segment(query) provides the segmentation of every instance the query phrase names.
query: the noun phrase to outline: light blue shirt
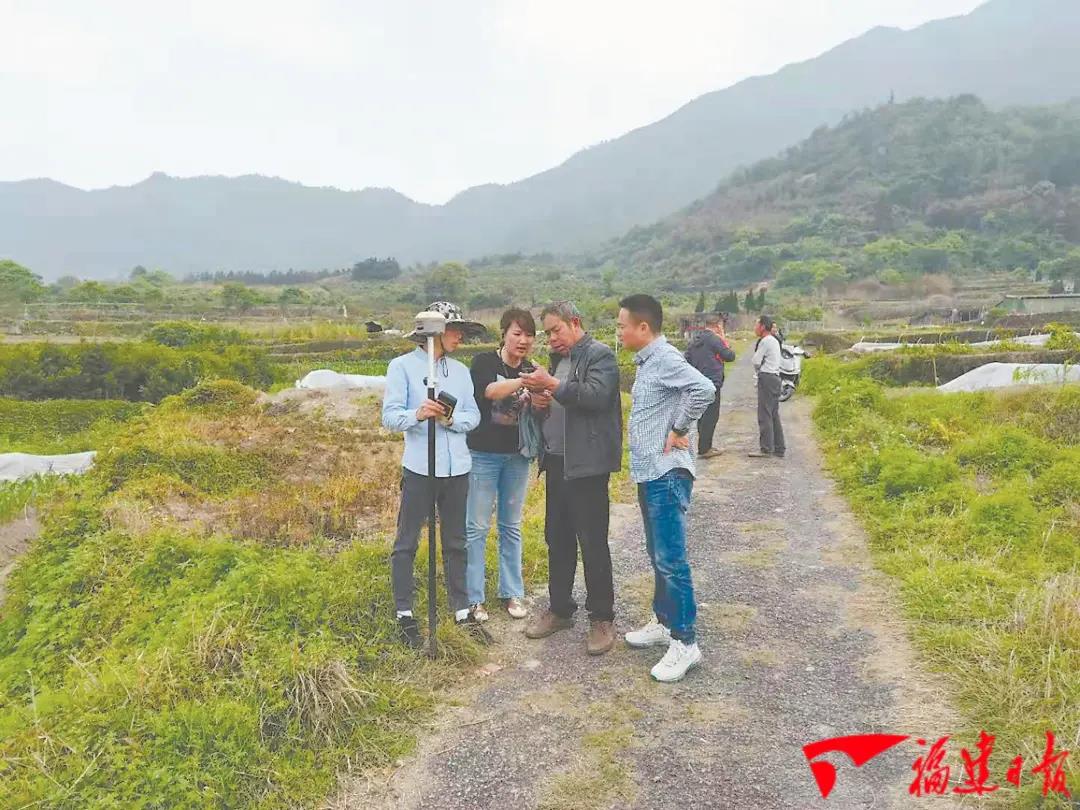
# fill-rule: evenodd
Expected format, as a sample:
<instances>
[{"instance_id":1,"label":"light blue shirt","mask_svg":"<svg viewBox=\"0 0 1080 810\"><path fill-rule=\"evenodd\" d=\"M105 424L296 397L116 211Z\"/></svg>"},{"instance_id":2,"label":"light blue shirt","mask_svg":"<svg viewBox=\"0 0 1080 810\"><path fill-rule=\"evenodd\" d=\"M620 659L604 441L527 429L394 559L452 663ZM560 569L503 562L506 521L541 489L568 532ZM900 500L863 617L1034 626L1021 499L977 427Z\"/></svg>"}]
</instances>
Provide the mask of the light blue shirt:
<instances>
[{"instance_id":1,"label":"light blue shirt","mask_svg":"<svg viewBox=\"0 0 1080 810\"><path fill-rule=\"evenodd\" d=\"M656 480L672 470L681 468L695 474L694 447L697 421L715 398L715 385L687 362L682 353L668 342L665 336L660 336L636 354L634 360L638 367L632 391L632 404L629 422L630 468L632 480L638 484ZM689 430L690 450L674 449L665 456L664 449L668 434L674 429Z\"/></svg>"},{"instance_id":2,"label":"light blue shirt","mask_svg":"<svg viewBox=\"0 0 1080 810\"><path fill-rule=\"evenodd\" d=\"M420 475L428 475L428 423L417 419L416 412L427 398L428 357L424 350L418 348L411 353L397 357L388 366L382 412L382 424L387 429L404 433L405 444L402 463L405 468ZM481 416L474 397L473 382L468 368L457 360L444 356L436 360L436 388L457 398L452 424L448 427L436 421L436 476L441 478L468 474L471 469L471 455L466 442L466 434L480 424Z\"/></svg>"}]
</instances>

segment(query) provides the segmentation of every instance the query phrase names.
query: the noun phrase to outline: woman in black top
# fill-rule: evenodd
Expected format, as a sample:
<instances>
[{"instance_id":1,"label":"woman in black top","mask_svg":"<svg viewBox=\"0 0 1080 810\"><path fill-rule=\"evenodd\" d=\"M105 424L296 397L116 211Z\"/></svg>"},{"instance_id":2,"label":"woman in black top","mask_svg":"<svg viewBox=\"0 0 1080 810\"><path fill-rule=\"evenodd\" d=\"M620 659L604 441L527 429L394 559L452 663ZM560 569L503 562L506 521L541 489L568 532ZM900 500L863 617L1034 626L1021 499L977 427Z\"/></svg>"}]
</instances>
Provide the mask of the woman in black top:
<instances>
[{"instance_id":1,"label":"woman in black top","mask_svg":"<svg viewBox=\"0 0 1080 810\"><path fill-rule=\"evenodd\" d=\"M476 400L481 412L481 424L466 437L472 456L468 498L466 535L467 551L466 583L474 617L482 621L488 617L484 609L486 543L496 503L499 549L499 594L509 614L515 618L525 618L521 524L531 461L520 452L519 421L528 405L530 395L519 376L535 369L527 358L536 338L536 322L527 310L512 308L503 313L501 320L502 344L499 350L475 355L471 368Z\"/></svg>"}]
</instances>

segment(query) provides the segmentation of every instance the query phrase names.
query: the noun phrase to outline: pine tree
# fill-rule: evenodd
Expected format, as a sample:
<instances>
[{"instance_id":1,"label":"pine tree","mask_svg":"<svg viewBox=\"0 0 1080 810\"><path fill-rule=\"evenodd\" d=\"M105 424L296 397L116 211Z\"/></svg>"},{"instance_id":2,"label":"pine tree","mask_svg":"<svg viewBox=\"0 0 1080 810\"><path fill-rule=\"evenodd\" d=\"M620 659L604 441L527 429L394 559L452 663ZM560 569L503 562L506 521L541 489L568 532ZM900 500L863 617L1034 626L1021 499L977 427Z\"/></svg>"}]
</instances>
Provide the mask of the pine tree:
<instances>
[{"instance_id":1,"label":"pine tree","mask_svg":"<svg viewBox=\"0 0 1080 810\"><path fill-rule=\"evenodd\" d=\"M706 303L704 291L701 291L695 308L695 313L703 313L705 309Z\"/></svg>"}]
</instances>

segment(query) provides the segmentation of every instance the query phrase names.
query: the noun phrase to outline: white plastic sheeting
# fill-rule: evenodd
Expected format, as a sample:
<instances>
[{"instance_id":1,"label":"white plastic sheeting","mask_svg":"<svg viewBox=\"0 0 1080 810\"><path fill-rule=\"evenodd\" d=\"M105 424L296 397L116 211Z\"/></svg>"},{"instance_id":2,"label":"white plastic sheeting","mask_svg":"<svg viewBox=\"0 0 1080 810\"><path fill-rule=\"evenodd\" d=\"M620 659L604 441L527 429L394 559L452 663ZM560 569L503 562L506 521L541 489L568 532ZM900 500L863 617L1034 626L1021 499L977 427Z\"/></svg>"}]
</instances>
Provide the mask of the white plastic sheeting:
<instances>
[{"instance_id":1,"label":"white plastic sheeting","mask_svg":"<svg viewBox=\"0 0 1080 810\"><path fill-rule=\"evenodd\" d=\"M995 340L978 342L970 344L975 347L990 347L998 345L1002 342L1014 343L1034 347L1041 347L1046 345L1051 338L1051 334L1036 334Z\"/></svg>"},{"instance_id":2,"label":"white plastic sheeting","mask_svg":"<svg viewBox=\"0 0 1080 810\"><path fill-rule=\"evenodd\" d=\"M851 351L859 353L871 353L897 350L908 344L896 343L885 343L865 342L861 341L851 346Z\"/></svg>"},{"instance_id":3,"label":"white plastic sheeting","mask_svg":"<svg viewBox=\"0 0 1080 810\"><path fill-rule=\"evenodd\" d=\"M979 367L937 388L941 392L969 392L1020 385L1043 384L1063 384L1067 382L1080 382L1080 366L1068 366L1061 364L1036 364L990 363Z\"/></svg>"},{"instance_id":4,"label":"white plastic sheeting","mask_svg":"<svg viewBox=\"0 0 1080 810\"><path fill-rule=\"evenodd\" d=\"M380 389L385 386L385 376L356 375L343 374L329 369L321 369L310 372L296 382L296 388L303 389L329 390L334 389L366 389L371 390Z\"/></svg>"},{"instance_id":5,"label":"white plastic sheeting","mask_svg":"<svg viewBox=\"0 0 1080 810\"><path fill-rule=\"evenodd\" d=\"M82 474L92 467L95 451L81 453L58 455L37 455L22 453L0 453L0 481L21 481L37 475L57 475Z\"/></svg>"},{"instance_id":6,"label":"white plastic sheeting","mask_svg":"<svg viewBox=\"0 0 1080 810\"><path fill-rule=\"evenodd\" d=\"M967 344L975 348L990 348L998 346L1003 342L1033 347L1044 347L1050 339L1051 335L1047 334L1036 334L975 342ZM858 353L868 353L894 351L907 346L931 346L935 344L905 343L883 343L862 341L852 345L851 350Z\"/></svg>"}]
</instances>

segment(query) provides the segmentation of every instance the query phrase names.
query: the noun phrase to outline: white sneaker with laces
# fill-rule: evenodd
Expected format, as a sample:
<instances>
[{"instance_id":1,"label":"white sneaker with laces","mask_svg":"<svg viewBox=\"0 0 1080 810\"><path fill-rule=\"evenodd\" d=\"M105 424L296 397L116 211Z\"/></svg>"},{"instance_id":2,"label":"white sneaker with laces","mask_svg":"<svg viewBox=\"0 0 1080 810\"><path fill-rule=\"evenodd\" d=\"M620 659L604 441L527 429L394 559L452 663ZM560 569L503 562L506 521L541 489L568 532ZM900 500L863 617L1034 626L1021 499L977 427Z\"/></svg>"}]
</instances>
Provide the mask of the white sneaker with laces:
<instances>
[{"instance_id":1,"label":"white sneaker with laces","mask_svg":"<svg viewBox=\"0 0 1080 810\"><path fill-rule=\"evenodd\" d=\"M687 645L680 641L673 639L665 655L651 670L652 677L659 682L669 683L681 680L691 668L699 664L702 659L702 654L697 644Z\"/></svg>"},{"instance_id":2,"label":"white sneaker with laces","mask_svg":"<svg viewBox=\"0 0 1080 810\"><path fill-rule=\"evenodd\" d=\"M475 620L482 623L489 621L489 615L486 610L484 604L478 603L471 606L470 611Z\"/></svg>"},{"instance_id":3,"label":"white sneaker with laces","mask_svg":"<svg viewBox=\"0 0 1080 810\"><path fill-rule=\"evenodd\" d=\"M664 645L669 645L672 639L669 630L654 619L640 629L625 633L625 641L631 648L645 648Z\"/></svg>"},{"instance_id":4,"label":"white sneaker with laces","mask_svg":"<svg viewBox=\"0 0 1080 810\"><path fill-rule=\"evenodd\" d=\"M524 619L527 615L527 610L522 600L515 598L509 598L505 600L505 607L508 614L515 619Z\"/></svg>"}]
</instances>

